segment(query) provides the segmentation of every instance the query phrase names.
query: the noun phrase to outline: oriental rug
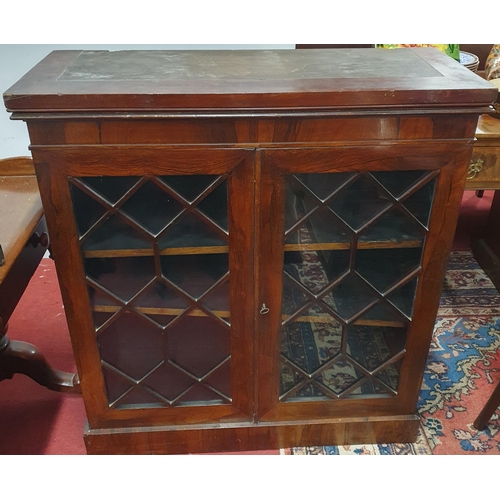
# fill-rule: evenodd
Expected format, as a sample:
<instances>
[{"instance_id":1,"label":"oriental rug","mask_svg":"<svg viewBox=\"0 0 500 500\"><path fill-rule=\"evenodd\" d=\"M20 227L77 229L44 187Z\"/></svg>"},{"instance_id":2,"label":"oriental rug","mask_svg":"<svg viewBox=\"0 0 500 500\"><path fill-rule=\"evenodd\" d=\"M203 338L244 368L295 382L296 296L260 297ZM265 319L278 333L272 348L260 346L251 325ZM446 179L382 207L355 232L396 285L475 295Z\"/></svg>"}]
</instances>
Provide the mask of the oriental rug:
<instances>
[{"instance_id":1,"label":"oriental rug","mask_svg":"<svg viewBox=\"0 0 500 500\"><path fill-rule=\"evenodd\" d=\"M495 413L484 431L477 431L472 424L500 379L500 295L490 280L474 259L471 251L456 251L451 254L447 270L446 279L434 331L417 410L422 419L416 443L406 443L371 445L328 446L293 448L281 450L281 454L292 455L456 455L468 454L477 455L500 454L500 409Z\"/></svg>"}]
</instances>

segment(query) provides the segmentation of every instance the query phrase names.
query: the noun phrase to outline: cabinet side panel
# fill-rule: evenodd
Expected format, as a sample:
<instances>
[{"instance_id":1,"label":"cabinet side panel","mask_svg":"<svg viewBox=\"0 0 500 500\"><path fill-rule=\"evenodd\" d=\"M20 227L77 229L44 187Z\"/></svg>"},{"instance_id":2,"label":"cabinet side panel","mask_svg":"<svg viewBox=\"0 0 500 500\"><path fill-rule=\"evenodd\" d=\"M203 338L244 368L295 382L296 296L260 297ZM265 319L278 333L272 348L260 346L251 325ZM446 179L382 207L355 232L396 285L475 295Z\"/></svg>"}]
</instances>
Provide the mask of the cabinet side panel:
<instances>
[{"instance_id":1,"label":"cabinet side panel","mask_svg":"<svg viewBox=\"0 0 500 500\"><path fill-rule=\"evenodd\" d=\"M422 272L414 307L414 316L412 330L408 339L407 350L411 355L411 362L405 365L401 375L401 382L407 389L402 396L402 401L410 412L416 406L417 402L437 313L449 256L458 218L460 205L466 179L466 174L472 151L472 147L462 153L441 170L436 191L433 210L429 226L429 231L422 261Z\"/></svg>"},{"instance_id":2,"label":"cabinet side panel","mask_svg":"<svg viewBox=\"0 0 500 500\"><path fill-rule=\"evenodd\" d=\"M83 122L69 122L64 125L65 141L66 144L100 144L100 130L98 122L88 121Z\"/></svg>"},{"instance_id":3,"label":"cabinet side panel","mask_svg":"<svg viewBox=\"0 0 500 500\"><path fill-rule=\"evenodd\" d=\"M104 385L102 377L97 346L94 340L88 333L93 331L93 324L90 312L90 304L85 282L84 273L79 246L77 229L72 215L72 204L64 166L57 162L45 163L34 150L33 156L43 205L51 238L51 246L68 323L70 330L72 345L89 422L94 423L107 408Z\"/></svg>"}]
</instances>

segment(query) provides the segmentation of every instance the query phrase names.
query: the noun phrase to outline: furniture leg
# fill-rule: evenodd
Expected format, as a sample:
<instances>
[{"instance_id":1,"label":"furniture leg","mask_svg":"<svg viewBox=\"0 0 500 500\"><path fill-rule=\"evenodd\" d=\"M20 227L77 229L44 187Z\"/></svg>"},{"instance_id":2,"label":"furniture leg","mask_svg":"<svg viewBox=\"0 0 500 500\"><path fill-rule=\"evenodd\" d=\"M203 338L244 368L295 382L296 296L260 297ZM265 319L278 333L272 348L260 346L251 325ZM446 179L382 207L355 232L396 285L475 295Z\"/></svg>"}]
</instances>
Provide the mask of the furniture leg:
<instances>
[{"instance_id":1,"label":"furniture leg","mask_svg":"<svg viewBox=\"0 0 500 500\"><path fill-rule=\"evenodd\" d=\"M500 405L500 383L498 383L492 394L488 400L486 404L476 419L473 424L475 428L479 430L483 430L486 426L491 417Z\"/></svg>"},{"instance_id":2,"label":"furniture leg","mask_svg":"<svg viewBox=\"0 0 500 500\"><path fill-rule=\"evenodd\" d=\"M46 387L51 390L70 393L80 393L78 374L72 373L57 370L51 367L43 355L34 345L20 341L11 341L6 334L6 328L3 335L0 338L0 381L12 378L14 374L18 373L25 374L39 384Z\"/></svg>"},{"instance_id":3,"label":"furniture leg","mask_svg":"<svg viewBox=\"0 0 500 500\"><path fill-rule=\"evenodd\" d=\"M472 247L475 258L498 290L500 291L500 241L498 229L498 224L500 220L500 191L496 190L490 210L486 227L482 235L478 238L472 241ZM475 421L473 425L479 430L483 430L486 426L491 417L500 404L500 381Z\"/></svg>"}]
</instances>

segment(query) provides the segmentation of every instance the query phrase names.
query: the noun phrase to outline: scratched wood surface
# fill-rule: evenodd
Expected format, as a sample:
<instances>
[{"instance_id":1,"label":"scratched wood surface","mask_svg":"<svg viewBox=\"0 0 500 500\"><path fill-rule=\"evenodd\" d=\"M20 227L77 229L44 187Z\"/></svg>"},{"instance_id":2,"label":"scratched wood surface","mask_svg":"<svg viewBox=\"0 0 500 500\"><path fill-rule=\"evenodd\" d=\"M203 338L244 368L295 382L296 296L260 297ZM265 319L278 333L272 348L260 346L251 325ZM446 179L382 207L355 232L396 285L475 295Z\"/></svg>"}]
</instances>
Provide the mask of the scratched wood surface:
<instances>
[{"instance_id":1,"label":"scratched wood surface","mask_svg":"<svg viewBox=\"0 0 500 500\"><path fill-rule=\"evenodd\" d=\"M491 103L495 88L460 64L436 49L417 48L392 51L378 49L238 51L54 51L4 94L5 105L9 111L90 110L230 109L297 109L312 108L390 106L421 106L432 107L465 102L484 105Z\"/></svg>"}]
</instances>

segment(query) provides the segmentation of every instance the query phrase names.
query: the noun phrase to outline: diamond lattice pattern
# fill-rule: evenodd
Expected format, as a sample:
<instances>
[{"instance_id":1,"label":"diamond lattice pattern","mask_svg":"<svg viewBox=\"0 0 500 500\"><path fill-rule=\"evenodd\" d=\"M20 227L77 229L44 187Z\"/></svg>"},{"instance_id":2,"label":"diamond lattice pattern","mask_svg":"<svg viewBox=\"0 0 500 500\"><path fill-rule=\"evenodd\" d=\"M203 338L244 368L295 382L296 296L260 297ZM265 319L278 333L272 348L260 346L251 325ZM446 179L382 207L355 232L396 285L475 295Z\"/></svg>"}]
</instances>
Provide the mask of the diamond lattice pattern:
<instances>
[{"instance_id":1,"label":"diamond lattice pattern","mask_svg":"<svg viewBox=\"0 0 500 500\"><path fill-rule=\"evenodd\" d=\"M412 312L423 248L428 230L437 171L400 171L289 175L286 184L286 219L281 338L281 401L393 396L397 394L398 378Z\"/></svg>"},{"instance_id":2,"label":"diamond lattice pattern","mask_svg":"<svg viewBox=\"0 0 500 500\"><path fill-rule=\"evenodd\" d=\"M197 175L193 176L130 177L90 177L70 179L70 188L83 257L109 405L116 408L227 404L231 402L229 289L230 283L228 256L228 198L226 176Z\"/></svg>"}]
</instances>

